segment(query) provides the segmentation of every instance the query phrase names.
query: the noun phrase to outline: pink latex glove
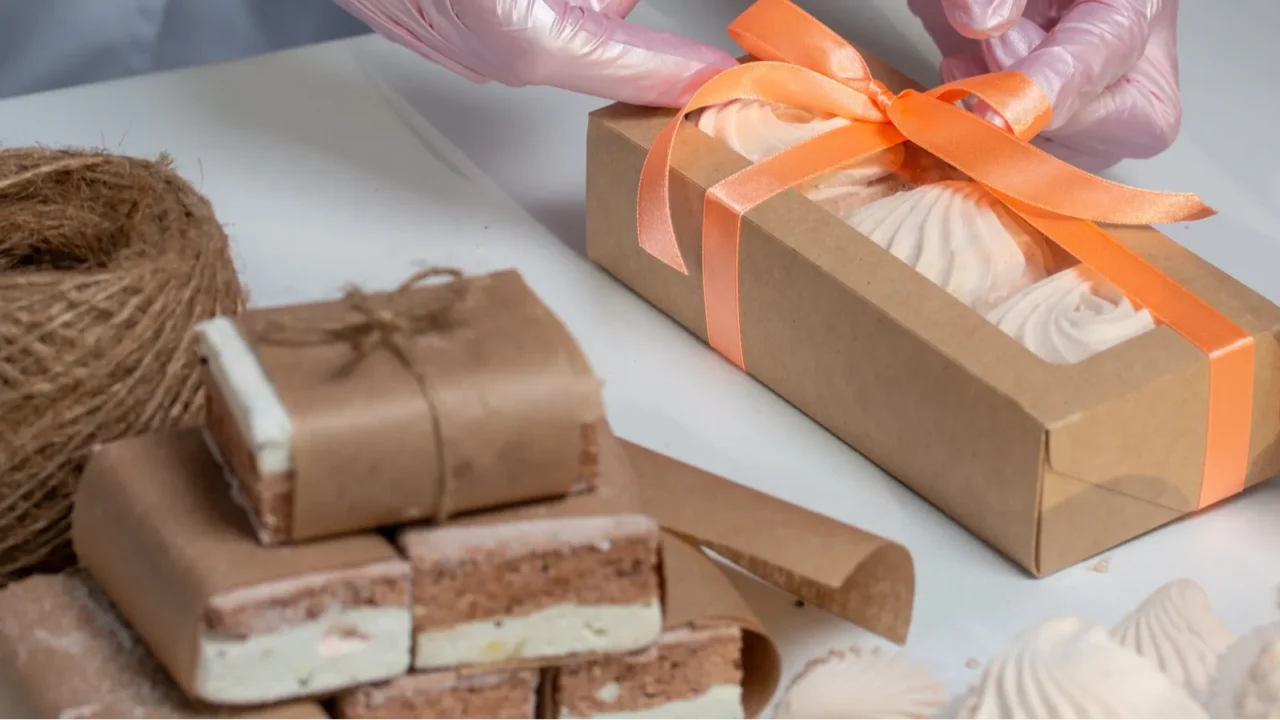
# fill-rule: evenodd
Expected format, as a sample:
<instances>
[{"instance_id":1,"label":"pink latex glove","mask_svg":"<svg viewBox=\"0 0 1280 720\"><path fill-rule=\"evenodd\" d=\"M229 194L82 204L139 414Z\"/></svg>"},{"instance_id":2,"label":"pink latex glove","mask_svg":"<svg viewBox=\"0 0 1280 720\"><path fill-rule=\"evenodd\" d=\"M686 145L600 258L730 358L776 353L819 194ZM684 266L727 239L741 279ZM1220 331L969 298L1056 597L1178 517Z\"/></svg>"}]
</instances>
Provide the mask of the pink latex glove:
<instances>
[{"instance_id":1,"label":"pink latex glove","mask_svg":"<svg viewBox=\"0 0 1280 720\"><path fill-rule=\"evenodd\" d=\"M625 19L640 0L335 0L342 7L371 26L378 33L477 83L493 81L512 86L546 85L639 105L678 106L684 103L710 67L723 68L737 64L729 54L693 40L628 23Z\"/></svg>"},{"instance_id":2,"label":"pink latex glove","mask_svg":"<svg viewBox=\"0 0 1280 720\"><path fill-rule=\"evenodd\" d=\"M1053 120L1042 136L1044 149L1087 170L1098 171L1126 158L1149 158L1170 147L1178 132L1182 114L1176 50L1177 0L909 0L909 4L944 54L941 70L945 82L991 71L1014 70L1027 74L1048 94L1053 106Z\"/></svg>"}]
</instances>

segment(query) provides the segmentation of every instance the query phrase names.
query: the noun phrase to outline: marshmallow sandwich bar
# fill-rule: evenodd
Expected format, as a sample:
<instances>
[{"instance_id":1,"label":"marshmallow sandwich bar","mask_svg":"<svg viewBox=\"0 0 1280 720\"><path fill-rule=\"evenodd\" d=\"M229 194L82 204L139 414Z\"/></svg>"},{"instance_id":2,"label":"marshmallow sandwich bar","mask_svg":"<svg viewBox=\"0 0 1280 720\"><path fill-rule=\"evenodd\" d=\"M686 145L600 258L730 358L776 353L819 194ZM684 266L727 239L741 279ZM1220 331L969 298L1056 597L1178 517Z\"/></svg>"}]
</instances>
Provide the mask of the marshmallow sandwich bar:
<instances>
[{"instance_id":1,"label":"marshmallow sandwich bar","mask_svg":"<svg viewBox=\"0 0 1280 720\"><path fill-rule=\"evenodd\" d=\"M197 333L209 399L206 424L211 441L236 484L263 543L278 543L397 525L405 522L559 496L591 484L597 470L595 424L604 416L599 383L569 332L514 271L460 280L461 294L451 294L447 320L388 341L344 301L254 310L237 319L217 318L198 325ZM376 295L369 301L389 316L405 321L433 306L453 287L427 286L399 293ZM330 339L344 333L366 339L369 352L359 355L350 342ZM404 350L402 358L388 344Z\"/></svg>"},{"instance_id":2,"label":"marshmallow sandwich bar","mask_svg":"<svg viewBox=\"0 0 1280 720\"><path fill-rule=\"evenodd\" d=\"M228 493L220 468L197 429L187 429L132 438L104 446L93 455L84 474L73 511L73 543L79 559L181 687L193 698L222 705L250 705L316 695L401 674L409 667L412 619L409 605L411 576L409 566L383 537L373 533L278 548L262 547Z\"/></svg>"},{"instance_id":3,"label":"marshmallow sandwich bar","mask_svg":"<svg viewBox=\"0 0 1280 720\"><path fill-rule=\"evenodd\" d=\"M117 615L99 588L83 572L74 570L63 574L31 576L0 590L0 718L328 718L318 703L304 701L240 710L212 707L188 700Z\"/></svg>"},{"instance_id":4,"label":"marshmallow sandwich bar","mask_svg":"<svg viewBox=\"0 0 1280 720\"><path fill-rule=\"evenodd\" d=\"M742 718L744 714L742 697L741 628L727 623L702 627L682 627L666 631L655 646L637 653L605 657L560 668L555 674L556 718Z\"/></svg>"},{"instance_id":5,"label":"marshmallow sandwich bar","mask_svg":"<svg viewBox=\"0 0 1280 720\"><path fill-rule=\"evenodd\" d=\"M414 668L421 670L571 657L582 654L626 652L648 646L658 638L662 625L658 556L659 528L655 521L640 511L630 473L619 447L601 424L601 471L595 490L555 500L460 518L442 526L418 526L401 530L398 545L414 567Z\"/></svg>"},{"instance_id":6,"label":"marshmallow sandwich bar","mask_svg":"<svg viewBox=\"0 0 1280 720\"><path fill-rule=\"evenodd\" d=\"M665 531L661 540L664 605L664 632L655 645L630 654L576 659L550 671L543 688L545 715L556 718L662 718L671 717L726 718L756 717L767 705L778 684L781 660L774 644L726 575L702 550Z\"/></svg>"},{"instance_id":7,"label":"marshmallow sandwich bar","mask_svg":"<svg viewBox=\"0 0 1280 720\"><path fill-rule=\"evenodd\" d=\"M439 718L507 718L516 719L537 717L537 697L540 675L539 670L526 668L474 675L448 670L410 674L392 680L347 691L340 695L334 703L338 717L358 719Z\"/></svg>"}]
</instances>

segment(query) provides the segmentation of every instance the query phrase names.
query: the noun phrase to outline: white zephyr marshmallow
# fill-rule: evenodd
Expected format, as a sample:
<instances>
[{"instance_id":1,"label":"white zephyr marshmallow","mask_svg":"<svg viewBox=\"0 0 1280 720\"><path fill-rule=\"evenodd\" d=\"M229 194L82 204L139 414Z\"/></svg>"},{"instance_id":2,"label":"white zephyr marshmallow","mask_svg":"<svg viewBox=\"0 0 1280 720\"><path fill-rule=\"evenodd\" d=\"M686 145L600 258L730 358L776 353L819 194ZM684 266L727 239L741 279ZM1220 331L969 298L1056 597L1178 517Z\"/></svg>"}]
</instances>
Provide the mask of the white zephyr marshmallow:
<instances>
[{"instance_id":1,"label":"white zephyr marshmallow","mask_svg":"<svg viewBox=\"0 0 1280 720\"><path fill-rule=\"evenodd\" d=\"M1052 256L1044 238L1019 220L979 184L967 181L945 181L925 185L869 204L843 216L849 224L973 309L983 314L1046 276Z\"/></svg>"},{"instance_id":2,"label":"white zephyr marshmallow","mask_svg":"<svg viewBox=\"0 0 1280 720\"><path fill-rule=\"evenodd\" d=\"M735 151L754 162L759 161L817 136L850 124L849 120L836 116L821 116L802 109L760 100L737 100L705 108L698 116L697 125L702 131L725 142ZM867 181L879 175L872 174Z\"/></svg>"},{"instance_id":3,"label":"white zephyr marshmallow","mask_svg":"<svg viewBox=\"0 0 1280 720\"><path fill-rule=\"evenodd\" d=\"M1219 660L1217 672L1208 692L1207 706L1214 718L1254 718L1273 719L1280 718L1280 622L1257 629L1233 643Z\"/></svg>"},{"instance_id":4,"label":"white zephyr marshmallow","mask_svg":"<svg viewBox=\"0 0 1280 720\"><path fill-rule=\"evenodd\" d=\"M1219 658L1237 638L1214 614L1207 596L1201 587L1191 580L1179 579L1160 587L1111 631L1112 638L1121 645L1151 660L1172 679L1186 687L1201 697L1214 675Z\"/></svg>"},{"instance_id":5,"label":"white zephyr marshmallow","mask_svg":"<svg viewBox=\"0 0 1280 720\"><path fill-rule=\"evenodd\" d=\"M233 416L241 436L252 451L259 474L265 475L285 473L292 469L292 424L288 413L253 349L241 334L234 321L226 317L217 317L198 323L195 327L198 354L207 364L214 381Z\"/></svg>"},{"instance_id":6,"label":"white zephyr marshmallow","mask_svg":"<svg viewBox=\"0 0 1280 720\"><path fill-rule=\"evenodd\" d=\"M854 647L847 650L836 650L810 662L791 683L776 712L776 718L930 718L940 709L946 698L945 689L926 669L909 664L901 652L891 654L878 647L870 650Z\"/></svg>"},{"instance_id":7,"label":"white zephyr marshmallow","mask_svg":"<svg viewBox=\"0 0 1280 720\"><path fill-rule=\"evenodd\" d=\"M1156 323L1147 309L1138 310L1117 288L1081 265L1055 274L1021 291L987 313L987 319L1045 361L1058 364L1075 363L1153 329Z\"/></svg>"},{"instance_id":8,"label":"white zephyr marshmallow","mask_svg":"<svg viewBox=\"0 0 1280 720\"><path fill-rule=\"evenodd\" d=\"M1072 616L1052 619L1015 639L984 671L977 684L960 703L958 718L1207 718L1205 711L1186 691L1148 661L1113 642L1105 628Z\"/></svg>"},{"instance_id":9,"label":"white zephyr marshmallow","mask_svg":"<svg viewBox=\"0 0 1280 720\"><path fill-rule=\"evenodd\" d=\"M816 114L806 110L760 100L737 100L703 109L696 122L700 130L723 141L737 152L752 161L757 162L822 134L851 124L846 118ZM887 196L901 189L903 183L894 173L903 164L904 148L899 145L875 154L852 165L827 174L799 186L802 192L828 209L837 212Z\"/></svg>"}]
</instances>

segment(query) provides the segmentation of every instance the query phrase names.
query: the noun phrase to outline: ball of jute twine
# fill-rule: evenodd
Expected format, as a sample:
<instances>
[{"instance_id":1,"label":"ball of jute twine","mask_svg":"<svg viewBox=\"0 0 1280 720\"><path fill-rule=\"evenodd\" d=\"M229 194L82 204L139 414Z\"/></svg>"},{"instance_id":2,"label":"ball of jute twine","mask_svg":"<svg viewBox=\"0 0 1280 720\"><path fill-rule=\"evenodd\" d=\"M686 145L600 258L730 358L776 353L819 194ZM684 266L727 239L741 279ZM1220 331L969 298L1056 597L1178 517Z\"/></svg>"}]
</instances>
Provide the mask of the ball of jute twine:
<instances>
[{"instance_id":1,"label":"ball of jute twine","mask_svg":"<svg viewBox=\"0 0 1280 720\"><path fill-rule=\"evenodd\" d=\"M206 198L174 172L166 155L152 161L99 152L21 148L0 151L0 586L33 571L58 569L72 561L68 540L73 495L88 453L96 444L198 421L204 404L191 326L200 319L240 313L245 302L226 236Z\"/></svg>"}]
</instances>

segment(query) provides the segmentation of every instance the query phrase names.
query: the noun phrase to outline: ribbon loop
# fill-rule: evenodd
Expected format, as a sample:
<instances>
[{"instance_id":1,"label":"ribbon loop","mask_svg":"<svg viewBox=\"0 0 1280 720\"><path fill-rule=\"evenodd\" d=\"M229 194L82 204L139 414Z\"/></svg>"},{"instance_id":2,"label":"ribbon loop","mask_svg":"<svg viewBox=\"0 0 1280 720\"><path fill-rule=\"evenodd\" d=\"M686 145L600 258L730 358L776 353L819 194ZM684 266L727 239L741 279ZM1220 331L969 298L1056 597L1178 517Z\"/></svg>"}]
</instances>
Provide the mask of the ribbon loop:
<instances>
[{"instance_id":1,"label":"ribbon loop","mask_svg":"<svg viewBox=\"0 0 1280 720\"><path fill-rule=\"evenodd\" d=\"M1048 126L1052 117L1052 109L1049 99L1042 89L1026 75L1016 72L998 72L951 82L930 90L926 94L948 104L972 95L980 99L999 115L1019 140L1028 141Z\"/></svg>"}]
</instances>

